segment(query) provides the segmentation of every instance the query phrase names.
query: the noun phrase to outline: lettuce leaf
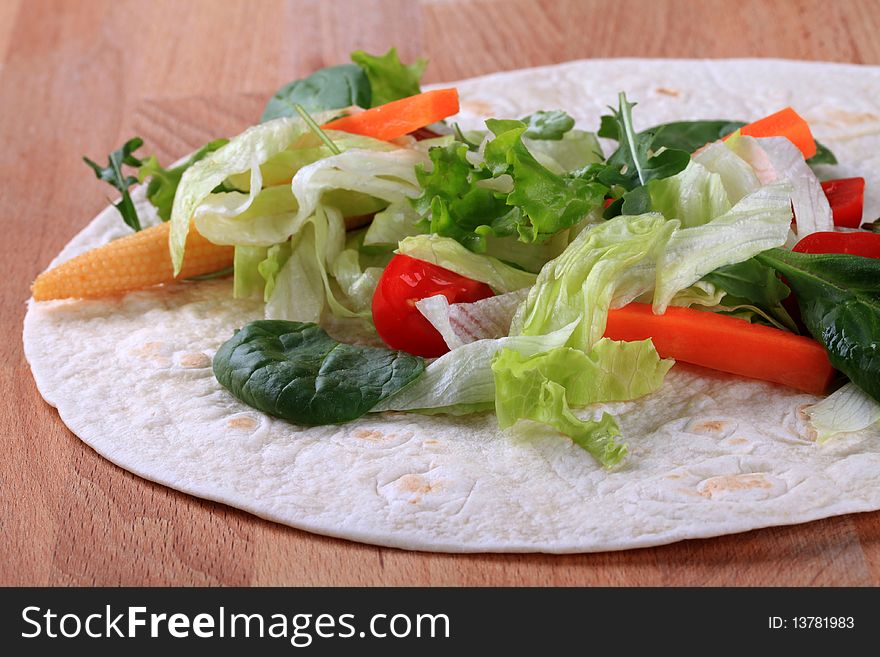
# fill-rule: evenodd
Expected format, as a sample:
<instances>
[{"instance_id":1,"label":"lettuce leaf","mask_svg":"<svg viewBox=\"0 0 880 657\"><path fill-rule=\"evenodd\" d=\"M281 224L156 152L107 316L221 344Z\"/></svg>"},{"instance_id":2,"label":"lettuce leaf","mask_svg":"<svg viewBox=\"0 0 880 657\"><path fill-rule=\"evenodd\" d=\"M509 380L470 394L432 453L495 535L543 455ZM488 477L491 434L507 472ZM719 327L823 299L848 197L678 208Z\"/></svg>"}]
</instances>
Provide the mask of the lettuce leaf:
<instances>
[{"instance_id":1,"label":"lettuce leaf","mask_svg":"<svg viewBox=\"0 0 880 657\"><path fill-rule=\"evenodd\" d=\"M511 322L517 308L527 295L527 288L490 297L469 303L450 303L444 295L437 295L417 301L415 305L421 314L437 329L450 349L455 349L465 344L482 339L497 339L508 335Z\"/></svg>"},{"instance_id":2,"label":"lettuce leaf","mask_svg":"<svg viewBox=\"0 0 880 657\"><path fill-rule=\"evenodd\" d=\"M660 359L650 340L635 342L618 342L602 338L589 353L570 348L558 348L528 357L508 349L500 350L493 358L492 365L496 389L496 411L501 428L510 427L520 419L530 419L550 426L570 437L575 443L590 453L605 467L616 465L626 455L627 447L613 440L621 433L612 415L604 413L599 421L581 420L571 412L571 408L598 402L631 400L658 390L674 361Z\"/></svg>"},{"instance_id":3,"label":"lettuce leaf","mask_svg":"<svg viewBox=\"0 0 880 657\"><path fill-rule=\"evenodd\" d=\"M351 52L351 58L363 71L369 81L371 92L370 108L389 102L420 93L419 81L427 65L427 59L417 59L412 65L404 65L399 59L396 48L391 48L383 55L371 55L361 50Z\"/></svg>"},{"instance_id":4,"label":"lettuce leaf","mask_svg":"<svg viewBox=\"0 0 880 657\"><path fill-rule=\"evenodd\" d=\"M711 172L698 163L692 160L682 172L670 177L649 181L648 186L652 209L661 213L668 219L678 219L683 227L700 226L730 210L731 205L720 175Z\"/></svg>"},{"instance_id":5,"label":"lettuce leaf","mask_svg":"<svg viewBox=\"0 0 880 657\"><path fill-rule=\"evenodd\" d=\"M521 121L527 126L524 136L536 140L561 140L563 136L574 128L575 120L563 110L541 110L522 118Z\"/></svg>"},{"instance_id":6,"label":"lettuce leaf","mask_svg":"<svg viewBox=\"0 0 880 657\"><path fill-rule=\"evenodd\" d=\"M811 422L817 433L817 442L823 443L840 433L858 431L880 422L880 404L853 383L848 383L825 399L813 405L806 410Z\"/></svg>"},{"instance_id":7,"label":"lettuce leaf","mask_svg":"<svg viewBox=\"0 0 880 657\"><path fill-rule=\"evenodd\" d=\"M433 409L438 412L461 412L465 410L484 410L495 401L495 386L491 365L494 354L504 348L526 355L541 353L564 345L577 325L576 321L543 336L522 336L480 340L466 344L445 354L428 365L423 375L410 386L378 405L373 411Z\"/></svg>"},{"instance_id":8,"label":"lettuce leaf","mask_svg":"<svg viewBox=\"0 0 880 657\"><path fill-rule=\"evenodd\" d=\"M217 209L227 216L236 216L244 212L254 200L263 186L260 165L287 148L309 129L301 119L280 118L247 129L224 146L194 164L183 173L173 202L171 214L170 251L175 275L179 273L183 262L186 241L191 219L199 205L206 200L215 188L231 175L250 171L251 178L249 195L236 197L234 202Z\"/></svg>"},{"instance_id":9,"label":"lettuce leaf","mask_svg":"<svg viewBox=\"0 0 880 657\"><path fill-rule=\"evenodd\" d=\"M546 265L540 273L526 300L517 312L511 327L511 335L540 335L553 330L583 317L569 345L586 351L591 349L604 333L608 309L613 305L622 305L653 289L655 274L654 263L677 225L677 221L668 221L657 212L633 217L621 216L583 230L560 256Z\"/></svg>"},{"instance_id":10,"label":"lettuce leaf","mask_svg":"<svg viewBox=\"0 0 880 657\"><path fill-rule=\"evenodd\" d=\"M536 280L536 275L508 265L496 258L471 252L455 240L435 235L417 235L404 238L399 244L397 252L401 254L431 263L472 279L488 284L497 293L510 292L531 286Z\"/></svg>"}]
</instances>

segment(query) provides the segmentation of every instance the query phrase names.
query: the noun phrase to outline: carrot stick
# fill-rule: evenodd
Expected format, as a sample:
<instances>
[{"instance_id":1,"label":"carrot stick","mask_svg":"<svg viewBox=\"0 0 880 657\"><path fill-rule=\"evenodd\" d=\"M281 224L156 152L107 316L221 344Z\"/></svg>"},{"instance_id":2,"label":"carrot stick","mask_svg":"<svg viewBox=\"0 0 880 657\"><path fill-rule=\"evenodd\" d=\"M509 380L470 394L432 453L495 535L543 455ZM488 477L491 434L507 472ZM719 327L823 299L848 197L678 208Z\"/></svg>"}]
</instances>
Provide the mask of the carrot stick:
<instances>
[{"instance_id":1,"label":"carrot stick","mask_svg":"<svg viewBox=\"0 0 880 657\"><path fill-rule=\"evenodd\" d=\"M751 324L744 320L689 308L669 307L664 315L654 315L649 304L632 303L624 307L609 312L605 336L617 340L633 341L651 338L659 355L722 371L781 384L814 394L823 394L835 373L823 346L813 339L766 326Z\"/></svg>"},{"instance_id":2,"label":"carrot stick","mask_svg":"<svg viewBox=\"0 0 880 657\"><path fill-rule=\"evenodd\" d=\"M32 285L33 298L38 301L68 298L101 298L151 286L175 281L168 245L170 223L162 223L108 243L73 258L39 275ZM186 244L186 256L179 278L187 278L219 271L233 265L233 247L215 245L202 236L191 225Z\"/></svg>"},{"instance_id":3,"label":"carrot stick","mask_svg":"<svg viewBox=\"0 0 880 657\"><path fill-rule=\"evenodd\" d=\"M781 136L790 140L803 154L806 160L816 154L816 145L808 123L789 106L779 111L742 127L739 131L741 134L757 138Z\"/></svg>"},{"instance_id":4,"label":"carrot stick","mask_svg":"<svg viewBox=\"0 0 880 657\"><path fill-rule=\"evenodd\" d=\"M459 112L458 92L454 87L425 92L378 106L359 113L340 118L323 125L324 129L338 130L371 137L381 140L391 140L402 136Z\"/></svg>"}]
</instances>

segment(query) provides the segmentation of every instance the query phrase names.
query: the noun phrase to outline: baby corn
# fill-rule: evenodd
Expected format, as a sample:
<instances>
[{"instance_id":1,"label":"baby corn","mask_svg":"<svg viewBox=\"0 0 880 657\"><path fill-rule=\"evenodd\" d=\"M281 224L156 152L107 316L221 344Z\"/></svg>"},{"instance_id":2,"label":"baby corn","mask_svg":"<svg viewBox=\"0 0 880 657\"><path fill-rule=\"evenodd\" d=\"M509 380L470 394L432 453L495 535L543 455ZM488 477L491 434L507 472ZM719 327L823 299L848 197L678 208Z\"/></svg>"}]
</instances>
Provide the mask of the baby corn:
<instances>
[{"instance_id":1,"label":"baby corn","mask_svg":"<svg viewBox=\"0 0 880 657\"><path fill-rule=\"evenodd\" d=\"M33 298L38 301L69 298L99 298L175 281L169 251L168 240L170 224L163 223L116 240L80 255L38 276L32 286ZM209 242L192 227L187 238L185 259L179 279L211 273L232 266L234 249L230 246L219 246Z\"/></svg>"}]
</instances>

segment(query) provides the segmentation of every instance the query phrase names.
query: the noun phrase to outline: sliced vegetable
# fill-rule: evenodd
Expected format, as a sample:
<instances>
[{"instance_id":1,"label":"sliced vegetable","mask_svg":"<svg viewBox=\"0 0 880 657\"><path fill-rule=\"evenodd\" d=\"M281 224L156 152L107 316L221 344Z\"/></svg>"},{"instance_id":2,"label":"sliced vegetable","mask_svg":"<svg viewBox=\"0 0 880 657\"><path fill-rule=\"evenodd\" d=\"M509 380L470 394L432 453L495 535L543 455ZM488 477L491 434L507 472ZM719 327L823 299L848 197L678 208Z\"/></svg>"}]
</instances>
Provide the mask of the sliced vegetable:
<instances>
[{"instance_id":1,"label":"sliced vegetable","mask_svg":"<svg viewBox=\"0 0 880 657\"><path fill-rule=\"evenodd\" d=\"M821 186L831 207L835 226L853 228L859 228L862 222L864 201L865 179L860 177L831 180L821 182Z\"/></svg>"},{"instance_id":2,"label":"sliced vegetable","mask_svg":"<svg viewBox=\"0 0 880 657\"><path fill-rule=\"evenodd\" d=\"M68 298L101 298L161 284L172 283L178 278L187 278L206 274L227 268L233 264L233 247L219 246L208 241L195 230L190 230L186 241L187 255L177 276L173 272L168 246L170 224L163 223L116 240L75 257L38 276L32 286L33 298L38 301Z\"/></svg>"},{"instance_id":3,"label":"sliced vegetable","mask_svg":"<svg viewBox=\"0 0 880 657\"><path fill-rule=\"evenodd\" d=\"M781 384L815 394L823 394L835 373L824 348L815 340L770 327L748 323L739 319L688 308L669 307L663 315L655 315L648 304L633 303L609 312L605 333L610 339L631 341L651 338L660 356L730 373Z\"/></svg>"},{"instance_id":4,"label":"sliced vegetable","mask_svg":"<svg viewBox=\"0 0 880 657\"><path fill-rule=\"evenodd\" d=\"M817 232L809 235L800 240L792 249L796 252L810 254L845 254L870 258L880 258L880 234L868 232Z\"/></svg>"},{"instance_id":5,"label":"sliced vegetable","mask_svg":"<svg viewBox=\"0 0 880 657\"><path fill-rule=\"evenodd\" d=\"M449 349L455 349L465 344L482 339L496 339L509 335L510 324L517 308L527 296L527 288L516 291L489 297L472 302L459 302L450 304L444 295L435 295L416 302L416 306L419 311L442 336Z\"/></svg>"},{"instance_id":6,"label":"sliced vegetable","mask_svg":"<svg viewBox=\"0 0 880 657\"><path fill-rule=\"evenodd\" d=\"M416 301L440 294L452 303L476 301L493 295L492 289L484 283L478 282L424 261L398 254L394 256L382 274L373 297L372 316L378 334L389 347L424 357L437 357L447 352L449 348L441 335L416 307Z\"/></svg>"},{"instance_id":7,"label":"sliced vegetable","mask_svg":"<svg viewBox=\"0 0 880 657\"><path fill-rule=\"evenodd\" d=\"M385 349L356 346L338 342L315 324L272 320L258 320L245 326L219 348L213 360L213 370L218 381L236 398L254 408L299 424L310 426L340 423L355 419L370 411L376 404L409 385L423 373L424 363L421 358Z\"/></svg>"},{"instance_id":8,"label":"sliced vegetable","mask_svg":"<svg viewBox=\"0 0 880 657\"><path fill-rule=\"evenodd\" d=\"M458 92L454 87L425 92L409 97L387 103L359 113L349 115L325 124L321 128L343 131L372 137L383 140L392 140L459 112Z\"/></svg>"},{"instance_id":9,"label":"sliced vegetable","mask_svg":"<svg viewBox=\"0 0 880 657\"><path fill-rule=\"evenodd\" d=\"M759 261L774 268L785 277L796 296L803 321L810 333L825 346L832 364L849 377L851 381L876 400L880 401L880 259L841 254L806 254L774 249L756 256Z\"/></svg>"},{"instance_id":10,"label":"sliced vegetable","mask_svg":"<svg viewBox=\"0 0 880 657\"><path fill-rule=\"evenodd\" d=\"M740 134L757 138L772 137L784 137L794 144L802 153L804 158L808 159L816 155L817 148L808 123L789 106L740 128Z\"/></svg>"}]
</instances>

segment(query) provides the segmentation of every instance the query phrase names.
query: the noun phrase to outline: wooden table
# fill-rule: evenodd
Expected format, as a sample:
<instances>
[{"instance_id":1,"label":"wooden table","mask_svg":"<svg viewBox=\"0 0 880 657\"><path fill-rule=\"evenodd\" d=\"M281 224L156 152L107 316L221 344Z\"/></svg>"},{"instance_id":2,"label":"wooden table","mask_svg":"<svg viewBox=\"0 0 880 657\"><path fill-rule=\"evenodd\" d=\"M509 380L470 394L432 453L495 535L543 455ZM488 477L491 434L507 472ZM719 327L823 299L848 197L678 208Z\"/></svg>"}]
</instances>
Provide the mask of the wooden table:
<instances>
[{"instance_id":1,"label":"wooden table","mask_svg":"<svg viewBox=\"0 0 880 657\"><path fill-rule=\"evenodd\" d=\"M263 585L877 585L880 581L880 513L862 514L657 548L589 555L439 555L386 549L307 534L144 481L109 463L73 436L38 395L22 352L20 333L29 283L60 249L105 203L107 191L81 162L83 153L99 160L133 134L140 134L164 163L220 134L233 134L256 120L266 96L281 84L325 65L345 62L353 48L377 52L397 44L405 61L426 55L431 61L424 80L433 82L584 57L727 57L760 56L880 64L880 4L877 0L845 1L672 0L555 2L535 0L482 1L238 1L0 0L0 205L2 216L2 328L6 339L0 342L0 439L0 585L115 585L126 584Z\"/></svg>"}]
</instances>

